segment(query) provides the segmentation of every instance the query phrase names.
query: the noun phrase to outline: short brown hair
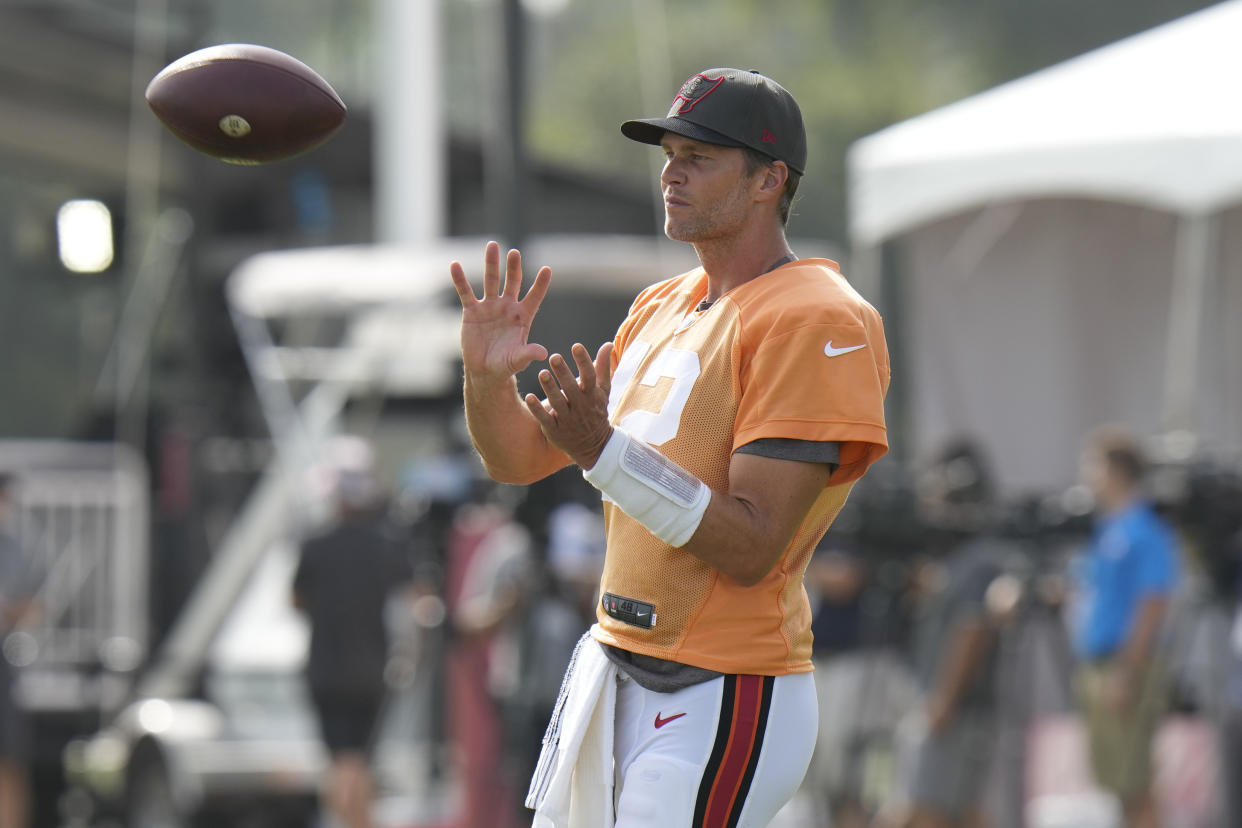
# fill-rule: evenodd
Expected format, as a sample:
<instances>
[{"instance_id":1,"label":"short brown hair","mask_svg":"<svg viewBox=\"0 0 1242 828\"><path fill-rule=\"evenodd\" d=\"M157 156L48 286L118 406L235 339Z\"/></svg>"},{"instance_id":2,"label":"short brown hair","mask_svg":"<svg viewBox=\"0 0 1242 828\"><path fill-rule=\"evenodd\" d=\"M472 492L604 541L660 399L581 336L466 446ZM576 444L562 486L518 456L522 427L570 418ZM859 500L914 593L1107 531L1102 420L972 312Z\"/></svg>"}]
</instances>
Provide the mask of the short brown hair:
<instances>
[{"instance_id":1,"label":"short brown hair","mask_svg":"<svg viewBox=\"0 0 1242 828\"><path fill-rule=\"evenodd\" d=\"M1139 484L1146 475L1148 467L1147 458L1137 437L1125 427L1117 425L1105 425L1097 428L1090 434L1089 445L1104 461L1108 468L1133 484Z\"/></svg>"},{"instance_id":2,"label":"short brown hair","mask_svg":"<svg viewBox=\"0 0 1242 828\"><path fill-rule=\"evenodd\" d=\"M787 165L788 175L778 208L779 217L783 226L787 226L793 201L800 181L801 176ZM746 176L751 177L759 171L775 163L775 159L749 147L741 147L744 159Z\"/></svg>"}]
</instances>

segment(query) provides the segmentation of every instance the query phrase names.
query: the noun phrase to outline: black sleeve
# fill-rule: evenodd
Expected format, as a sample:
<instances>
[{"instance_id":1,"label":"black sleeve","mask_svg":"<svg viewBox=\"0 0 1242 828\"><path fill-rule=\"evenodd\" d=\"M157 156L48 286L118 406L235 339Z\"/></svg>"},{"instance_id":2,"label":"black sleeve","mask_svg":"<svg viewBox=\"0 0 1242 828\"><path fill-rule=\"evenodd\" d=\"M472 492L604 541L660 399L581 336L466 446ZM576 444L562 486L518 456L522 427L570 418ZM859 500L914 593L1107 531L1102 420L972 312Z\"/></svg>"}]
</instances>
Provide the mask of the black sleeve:
<instances>
[{"instance_id":1,"label":"black sleeve","mask_svg":"<svg viewBox=\"0 0 1242 828\"><path fill-rule=\"evenodd\" d=\"M833 441L811 441L781 438L761 438L739 447L736 452L769 457L776 459L826 463L834 472L840 461L840 443Z\"/></svg>"},{"instance_id":2,"label":"black sleeve","mask_svg":"<svg viewBox=\"0 0 1242 828\"><path fill-rule=\"evenodd\" d=\"M404 544L393 542L389 547L389 552L393 573L393 581L398 584L406 584L416 580L415 562L410 548Z\"/></svg>"},{"instance_id":3,"label":"black sleeve","mask_svg":"<svg viewBox=\"0 0 1242 828\"><path fill-rule=\"evenodd\" d=\"M415 564L415 545L393 525L387 523L379 533L378 544L383 553L384 564L387 568L387 576L394 585L401 585L414 581L416 577Z\"/></svg>"}]
</instances>

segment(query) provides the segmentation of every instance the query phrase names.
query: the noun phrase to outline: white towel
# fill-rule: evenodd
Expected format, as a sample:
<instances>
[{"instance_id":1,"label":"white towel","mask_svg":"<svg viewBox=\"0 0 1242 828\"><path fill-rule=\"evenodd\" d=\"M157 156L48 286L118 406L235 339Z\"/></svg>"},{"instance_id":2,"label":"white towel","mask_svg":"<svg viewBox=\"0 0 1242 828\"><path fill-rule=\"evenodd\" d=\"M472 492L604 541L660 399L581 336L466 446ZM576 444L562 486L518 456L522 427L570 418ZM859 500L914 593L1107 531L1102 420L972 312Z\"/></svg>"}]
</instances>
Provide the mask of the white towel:
<instances>
[{"instance_id":1,"label":"white towel","mask_svg":"<svg viewBox=\"0 0 1242 828\"><path fill-rule=\"evenodd\" d=\"M540 758L528 791L526 806L535 810L532 828L612 828L614 823L613 804L613 743L617 669L588 632L578 641L565 675L557 703L545 734Z\"/></svg>"}]
</instances>

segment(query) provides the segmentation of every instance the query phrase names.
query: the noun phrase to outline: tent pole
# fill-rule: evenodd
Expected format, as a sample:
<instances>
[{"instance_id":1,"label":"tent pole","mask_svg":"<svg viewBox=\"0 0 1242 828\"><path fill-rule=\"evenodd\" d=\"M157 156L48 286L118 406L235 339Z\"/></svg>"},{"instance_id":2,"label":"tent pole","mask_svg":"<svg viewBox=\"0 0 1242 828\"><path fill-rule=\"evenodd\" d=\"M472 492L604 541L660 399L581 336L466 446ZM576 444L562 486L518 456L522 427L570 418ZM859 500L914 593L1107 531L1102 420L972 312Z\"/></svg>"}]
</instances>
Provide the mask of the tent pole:
<instances>
[{"instance_id":1,"label":"tent pole","mask_svg":"<svg viewBox=\"0 0 1242 828\"><path fill-rule=\"evenodd\" d=\"M874 304L883 316L887 344L891 363L896 366L888 393L886 406L891 458L901 465L909 462L912 456L910 441L913 435L909 425L909 387L904 358L905 326L901 280L896 270L891 245L881 242L858 244L851 253L847 275L850 282L861 294Z\"/></svg>"},{"instance_id":2,"label":"tent pole","mask_svg":"<svg viewBox=\"0 0 1242 828\"><path fill-rule=\"evenodd\" d=\"M1215 216L1200 212L1184 213L1179 217L1175 245L1167 337L1164 406L1162 424L1165 433L1180 432L1194 433L1195 428L1195 399L1204 313L1204 303L1209 281L1215 274L1214 254L1217 223Z\"/></svg>"}]
</instances>

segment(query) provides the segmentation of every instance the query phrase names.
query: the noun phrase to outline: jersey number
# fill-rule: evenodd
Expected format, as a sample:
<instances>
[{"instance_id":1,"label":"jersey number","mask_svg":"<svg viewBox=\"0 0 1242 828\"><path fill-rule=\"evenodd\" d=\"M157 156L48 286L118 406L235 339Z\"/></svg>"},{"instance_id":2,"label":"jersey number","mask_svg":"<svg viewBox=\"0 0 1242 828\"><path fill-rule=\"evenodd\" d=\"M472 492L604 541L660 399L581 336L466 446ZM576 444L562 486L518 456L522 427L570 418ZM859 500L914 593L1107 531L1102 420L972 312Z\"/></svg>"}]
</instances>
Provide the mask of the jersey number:
<instances>
[{"instance_id":1,"label":"jersey number","mask_svg":"<svg viewBox=\"0 0 1242 828\"><path fill-rule=\"evenodd\" d=\"M653 387L663 378L672 379L672 385L658 411L632 411L620 419L619 424L632 435L653 446L659 446L676 436L684 408L700 372L699 356L695 351L669 348L662 351L654 358L641 378L640 384ZM635 342L623 355L613 376L609 402L609 415L614 415L624 392L650 348L649 343Z\"/></svg>"}]
</instances>

